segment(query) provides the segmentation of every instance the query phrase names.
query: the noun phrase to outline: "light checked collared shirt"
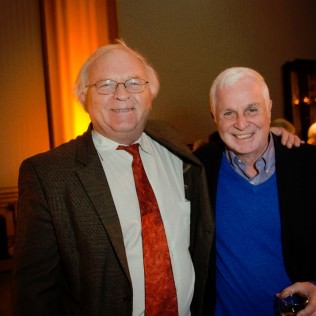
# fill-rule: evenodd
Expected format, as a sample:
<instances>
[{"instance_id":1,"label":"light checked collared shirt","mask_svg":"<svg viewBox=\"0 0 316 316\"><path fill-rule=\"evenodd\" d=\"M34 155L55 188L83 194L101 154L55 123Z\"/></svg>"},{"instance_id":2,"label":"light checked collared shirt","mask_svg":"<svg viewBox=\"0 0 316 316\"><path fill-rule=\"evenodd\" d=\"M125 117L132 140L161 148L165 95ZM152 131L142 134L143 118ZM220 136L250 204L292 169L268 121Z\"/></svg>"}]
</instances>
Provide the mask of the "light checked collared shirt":
<instances>
[{"instance_id":1,"label":"light checked collared shirt","mask_svg":"<svg viewBox=\"0 0 316 316\"><path fill-rule=\"evenodd\" d=\"M274 174L275 170L275 151L273 138L270 133L268 146L260 158L256 160L255 166L258 172L256 176L250 178L245 172L246 166L245 162L242 161L235 153L230 150L226 149L225 153L226 157L232 166L235 171L244 178L248 180L251 184L256 185L260 184L266 181Z\"/></svg>"}]
</instances>

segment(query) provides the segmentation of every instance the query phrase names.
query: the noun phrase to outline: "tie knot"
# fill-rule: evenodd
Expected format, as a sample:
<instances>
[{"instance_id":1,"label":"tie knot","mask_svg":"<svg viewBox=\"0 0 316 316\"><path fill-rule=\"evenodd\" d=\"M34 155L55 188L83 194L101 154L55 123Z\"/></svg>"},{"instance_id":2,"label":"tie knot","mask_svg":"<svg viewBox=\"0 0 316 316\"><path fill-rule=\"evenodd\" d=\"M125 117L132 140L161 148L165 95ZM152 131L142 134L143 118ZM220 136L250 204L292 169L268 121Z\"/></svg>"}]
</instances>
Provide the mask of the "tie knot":
<instances>
[{"instance_id":1,"label":"tie knot","mask_svg":"<svg viewBox=\"0 0 316 316\"><path fill-rule=\"evenodd\" d=\"M138 143L134 143L136 144L128 145L129 146L119 145L117 148L117 150L124 150L128 152L134 157L139 155L139 145Z\"/></svg>"}]
</instances>

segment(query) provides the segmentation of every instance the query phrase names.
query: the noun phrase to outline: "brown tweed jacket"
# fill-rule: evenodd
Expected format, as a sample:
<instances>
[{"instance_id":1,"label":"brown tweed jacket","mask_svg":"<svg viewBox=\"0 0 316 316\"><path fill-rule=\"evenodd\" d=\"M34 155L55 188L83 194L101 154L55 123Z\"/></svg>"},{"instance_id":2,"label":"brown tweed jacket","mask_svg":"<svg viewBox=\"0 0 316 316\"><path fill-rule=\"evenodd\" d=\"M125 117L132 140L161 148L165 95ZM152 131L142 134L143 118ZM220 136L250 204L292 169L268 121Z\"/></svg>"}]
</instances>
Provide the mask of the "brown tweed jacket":
<instances>
[{"instance_id":1,"label":"brown tweed jacket","mask_svg":"<svg viewBox=\"0 0 316 316\"><path fill-rule=\"evenodd\" d=\"M86 133L74 140L48 152L26 159L21 165L19 179L19 191L17 241L15 252L16 264L14 279L15 289L15 315L23 316L68 315L100 316L109 315L132 315L132 297L133 293L120 223L105 174L92 141L90 127ZM208 261L213 235L213 227L204 171L200 163L179 140L171 128L153 121L146 127L146 133L181 158L184 162L184 175L186 196L191 202L191 215L190 248L196 272L195 294L192 305L192 315L200 315L208 266Z\"/></svg>"}]
</instances>

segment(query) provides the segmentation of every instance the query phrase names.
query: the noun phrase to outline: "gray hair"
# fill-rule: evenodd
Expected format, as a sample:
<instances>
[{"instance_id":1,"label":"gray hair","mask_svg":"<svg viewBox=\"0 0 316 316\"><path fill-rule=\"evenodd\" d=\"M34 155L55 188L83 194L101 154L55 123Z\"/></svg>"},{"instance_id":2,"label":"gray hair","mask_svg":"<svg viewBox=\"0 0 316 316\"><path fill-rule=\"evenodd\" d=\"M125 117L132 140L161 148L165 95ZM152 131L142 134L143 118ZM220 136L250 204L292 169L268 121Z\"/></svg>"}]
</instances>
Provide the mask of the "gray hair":
<instances>
[{"instance_id":1,"label":"gray hair","mask_svg":"<svg viewBox=\"0 0 316 316\"><path fill-rule=\"evenodd\" d=\"M148 76L149 86L151 92L154 98L156 97L159 91L160 84L159 82L159 78L157 73L151 65L147 62L146 58L136 51L126 45L126 43L122 40L116 40L116 43L103 46L97 49L85 62L81 67L75 82L74 93L78 100L80 100L80 96L84 91L88 82L88 77L91 65L100 57L112 51L117 49L124 50L136 57L144 66Z\"/></svg>"},{"instance_id":2,"label":"gray hair","mask_svg":"<svg viewBox=\"0 0 316 316\"><path fill-rule=\"evenodd\" d=\"M231 67L223 71L216 77L211 86L209 95L210 105L210 110L214 117L215 115L217 100L217 92L223 88L231 86L240 80L247 78L252 78L262 86L262 93L267 102L271 101L270 100L269 90L267 85L264 79L261 74L254 70L250 68L244 67Z\"/></svg>"}]
</instances>

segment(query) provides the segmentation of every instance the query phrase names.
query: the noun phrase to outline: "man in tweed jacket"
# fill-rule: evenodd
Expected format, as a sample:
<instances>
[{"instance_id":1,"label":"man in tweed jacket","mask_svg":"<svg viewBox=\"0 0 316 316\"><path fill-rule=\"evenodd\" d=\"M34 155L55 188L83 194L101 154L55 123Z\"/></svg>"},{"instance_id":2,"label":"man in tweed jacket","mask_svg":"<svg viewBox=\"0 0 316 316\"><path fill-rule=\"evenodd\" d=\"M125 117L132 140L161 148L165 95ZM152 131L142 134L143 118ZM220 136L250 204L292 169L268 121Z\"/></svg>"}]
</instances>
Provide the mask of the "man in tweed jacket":
<instances>
[{"instance_id":1,"label":"man in tweed jacket","mask_svg":"<svg viewBox=\"0 0 316 316\"><path fill-rule=\"evenodd\" d=\"M77 95L91 117L91 125L85 134L48 152L26 159L21 165L19 179L18 223L15 255L16 259L15 278L15 315L53 316L72 315L96 316L113 315L141 315L145 313L139 209L135 195L135 186L131 182L131 162L126 152L114 150L121 144L139 143L142 159L158 200L165 228L177 292L179 315L199 315L201 309L213 232L213 227L204 171L200 163L177 137L172 128L157 122L147 122L153 100L159 89L159 82L156 73L143 57L121 42L98 49L83 66L77 81ZM127 176L127 180L121 180L123 176Z\"/></svg>"}]
</instances>

